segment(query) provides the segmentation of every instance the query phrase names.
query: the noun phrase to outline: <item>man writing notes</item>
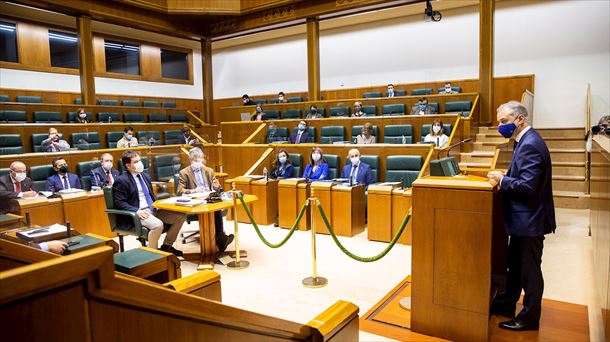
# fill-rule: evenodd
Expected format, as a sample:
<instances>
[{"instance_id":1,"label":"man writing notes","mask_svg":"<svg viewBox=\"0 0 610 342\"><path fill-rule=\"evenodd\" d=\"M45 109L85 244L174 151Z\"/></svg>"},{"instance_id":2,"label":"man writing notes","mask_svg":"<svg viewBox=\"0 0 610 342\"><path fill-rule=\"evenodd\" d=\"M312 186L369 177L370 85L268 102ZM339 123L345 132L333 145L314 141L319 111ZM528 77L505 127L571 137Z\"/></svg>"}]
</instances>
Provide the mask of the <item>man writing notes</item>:
<instances>
[{"instance_id":1,"label":"man writing notes","mask_svg":"<svg viewBox=\"0 0 610 342\"><path fill-rule=\"evenodd\" d=\"M515 146L513 155L506 174L498 171L488 172L488 178L497 182L503 194L504 226L509 238L507 257L508 272L505 292L496 298L492 306L492 313L508 317L512 319L499 324L499 328L516 331L538 330L541 313L541 304L544 287L543 277L541 269L544 235L555 231L556 227L552 188L552 174L550 154L542 138L527 122L527 109L519 102L511 101L499 107L497 113L500 133L506 138L515 138ZM523 309L515 316L516 303L524 289Z\"/></svg>"}]
</instances>

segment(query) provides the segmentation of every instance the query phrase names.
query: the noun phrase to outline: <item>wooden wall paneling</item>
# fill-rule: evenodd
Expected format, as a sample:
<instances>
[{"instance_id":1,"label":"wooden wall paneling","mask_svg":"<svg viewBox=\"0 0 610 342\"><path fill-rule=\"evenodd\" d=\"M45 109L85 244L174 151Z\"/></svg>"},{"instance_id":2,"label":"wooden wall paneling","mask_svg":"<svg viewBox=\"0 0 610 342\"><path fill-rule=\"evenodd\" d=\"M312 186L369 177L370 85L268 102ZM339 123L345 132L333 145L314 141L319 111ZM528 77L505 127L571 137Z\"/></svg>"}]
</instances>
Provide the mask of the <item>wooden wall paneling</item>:
<instances>
[{"instance_id":1,"label":"wooden wall paneling","mask_svg":"<svg viewBox=\"0 0 610 342\"><path fill-rule=\"evenodd\" d=\"M104 38L98 35L93 35L93 45L94 67L94 71L97 73L106 71L105 51L104 42Z\"/></svg>"},{"instance_id":2,"label":"wooden wall paneling","mask_svg":"<svg viewBox=\"0 0 610 342\"><path fill-rule=\"evenodd\" d=\"M91 18L87 16L80 16L76 18L77 25L79 65L80 79L81 95L83 103L89 105L93 105L96 103L95 98L95 82L93 74L94 70L93 49L93 37L91 27Z\"/></svg>"},{"instance_id":3,"label":"wooden wall paneling","mask_svg":"<svg viewBox=\"0 0 610 342\"><path fill-rule=\"evenodd\" d=\"M224 144L220 146L222 172L223 172L228 174L228 178L234 178L242 175L259 159L263 152L265 152L268 147L267 145L252 145L230 144Z\"/></svg>"},{"instance_id":4,"label":"wooden wall paneling","mask_svg":"<svg viewBox=\"0 0 610 342\"><path fill-rule=\"evenodd\" d=\"M213 85L213 77L212 54L212 43L210 39L201 39L202 63L203 97L203 110L201 111L202 117L207 123L216 122L221 122L216 120L213 104L214 104Z\"/></svg>"},{"instance_id":5,"label":"wooden wall paneling","mask_svg":"<svg viewBox=\"0 0 610 342\"><path fill-rule=\"evenodd\" d=\"M17 22L17 42L19 63L25 65L29 65L37 67L51 67L50 56L50 50L48 36L48 28L43 26L24 22Z\"/></svg>"},{"instance_id":6,"label":"wooden wall paneling","mask_svg":"<svg viewBox=\"0 0 610 342\"><path fill-rule=\"evenodd\" d=\"M158 47L146 44L140 44L140 73L143 78L149 80L157 80L161 78L161 49Z\"/></svg>"},{"instance_id":7,"label":"wooden wall paneling","mask_svg":"<svg viewBox=\"0 0 610 342\"><path fill-rule=\"evenodd\" d=\"M494 93L494 20L495 1L479 1L479 61L480 95L481 106L478 121L479 125L484 126L488 126L495 122Z\"/></svg>"},{"instance_id":8,"label":"wooden wall paneling","mask_svg":"<svg viewBox=\"0 0 610 342\"><path fill-rule=\"evenodd\" d=\"M534 93L535 83L535 75L519 75L521 76L499 77L494 78L494 84L493 88L494 92L493 99L493 104L492 125L497 125L496 118L496 109L502 104L512 100L521 101L522 94L524 90L529 90Z\"/></svg>"},{"instance_id":9,"label":"wooden wall paneling","mask_svg":"<svg viewBox=\"0 0 610 342\"><path fill-rule=\"evenodd\" d=\"M319 24L319 19L315 17L313 18L308 18L306 23L307 35L307 55L308 77L308 95L310 100L315 101L320 100L320 60L319 39L320 35Z\"/></svg>"}]
</instances>

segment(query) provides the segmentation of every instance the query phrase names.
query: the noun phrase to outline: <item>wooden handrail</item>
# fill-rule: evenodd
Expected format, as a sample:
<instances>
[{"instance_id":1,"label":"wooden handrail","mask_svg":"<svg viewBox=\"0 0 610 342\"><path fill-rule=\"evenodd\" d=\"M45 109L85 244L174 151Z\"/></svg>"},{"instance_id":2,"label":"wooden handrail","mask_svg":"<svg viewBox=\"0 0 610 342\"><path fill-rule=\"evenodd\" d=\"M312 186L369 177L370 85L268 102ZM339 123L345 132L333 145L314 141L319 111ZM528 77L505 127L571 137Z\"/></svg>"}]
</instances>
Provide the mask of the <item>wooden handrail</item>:
<instances>
[{"instance_id":1,"label":"wooden handrail","mask_svg":"<svg viewBox=\"0 0 610 342\"><path fill-rule=\"evenodd\" d=\"M317 330L322 336L322 340L326 341L332 338L339 331L353 320L358 318L359 308L352 303L340 300L339 300L311 321L307 323L307 325ZM344 338L340 338L337 340L347 340Z\"/></svg>"},{"instance_id":2,"label":"wooden handrail","mask_svg":"<svg viewBox=\"0 0 610 342\"><path fill-rule=\"evenodd\" d=\"M186 110L187 114L189 115L193 118L202 126L209 125L209 124L205 122L196 115L190 110Z\"/></svg>"},{"instance_id":3,"label":"wooden handrail","mask_svg":"<svg viewBox=\"0 0 610 342\"><path fill-rule=\"evenodd\" d=\"M208 143L205 139L204 139L198 134L194 131L195 130L190 129L190 133L194 135L197 139L203 143L203 144Z\"/></svg>"},{"instance_id":4,"label":"wooden handrail","mask_svg":"<svg viewBox=\"0 0 610 342\"><path fill-rule=\"evenodd\" d=\"M425 158L420 171L417 178L420 178L424 176L429 174L429 165L432 158L432 156L435 150L433 146L431 145L428 153Z\"/></svg>"},{"instance_id":5,"label":"wooden handrail","mask_svg":"<svg viewBox=\"0 0 610 342\"><path fill-rule=\"evenodd\" d=\"M269 156L270 155L274 152L274 148L270 147L271 148L266 149L258 160L248 169L244 175L245 176L251 175Z\"/></svg>"},{"instance_id":6,"label":"wooden handrail","mask_svg":"<svg viewBox=\"0 0 610 342\"><path fill-rule=\"evenodd\" d=\"M263 130L266 132L267 125L264 123L263 123L259 125L259 126L249 137L245 139L242 143L243 144L254 143L252 142Z\"/></svg>"},{"instance_id":7,"label":"wooden handrail","mask_svg":"<svg viewBox=\"0 0 610 342\"><path fill-rule=\"evenodd\" d=\"M472 118L473 114L479 103L479 98L481 96L477 94L477 95L474 100L469 113L468 118Z\"/></svg>"}]
</instances>

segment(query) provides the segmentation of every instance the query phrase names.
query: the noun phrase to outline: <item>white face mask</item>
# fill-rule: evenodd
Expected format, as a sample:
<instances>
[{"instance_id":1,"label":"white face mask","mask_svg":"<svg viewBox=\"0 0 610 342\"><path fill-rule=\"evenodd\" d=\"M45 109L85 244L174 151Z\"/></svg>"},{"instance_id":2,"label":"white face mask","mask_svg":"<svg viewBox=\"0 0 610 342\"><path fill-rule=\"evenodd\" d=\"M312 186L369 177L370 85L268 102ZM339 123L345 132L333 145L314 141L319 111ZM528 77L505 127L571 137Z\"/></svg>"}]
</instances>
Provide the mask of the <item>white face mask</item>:
<instances>
[{"instance_id":1,"label":"white face mask","mask_svg":"<svg viewBox=\"0 0 610 342\"><path fill-rule=\"evenodd\" d=\"M287 160L287 157L283 156L282 156L278 158L278 160L281 164L285 164Z\"/></svg>"},{"instance_id":2,"label":"white face mask","mask_svg":"<svg viewBox=\"0 0 610 342\"><path fill-rule=\"evenodd\" d=\"M109 161L108 162L104 162L102 166L103 166L103 167L106 171L110 171L112 168L113 167L113 163Z\"/></svg>"},{"instance_id":3,"label":"white face mask","mask_svg":"<svg viewBox=\"0 0 610 342\"><path fill-rule=\"evenodd\" d=\"M26 173L24 172L19 172L15 173L15 180L18 182L22 182L26 177Z\"/></svg>"},{"instance_id":4,"label":"white face mask","mask_svg":"<svg viewBox=\"0 0 610 342\"><path fill-rule=\"evenodd\" d=\"M448 87L450 88L445 88L445 92L448 93L452 92L452 88Z\"/></svg>"},{"instance_id":5,"label":"white face mask","mask_svg":"<svg viewBox=\"0 0 610 342\"><path fill-rule=\"evenodd\" d=\"M191 164L192 167L196 169L201 169L203 166L203 162L199 161L193 161Z\"/></svg>"},{"instance_id":6,"label":"white face mask","mask_svg":"<svg viewBox=\"0 0 610 342\"><path fill-rule=\"evenodd\" d=\"M359 161L359 157L351 157L350 160L353 166L354 165L358 165Z\"/></svg>"},{"instance_id":7,"label":"white face mask","mask_svg":"<svg viewBox=\"0 0 610 342\"><path fill-rule=\"evenodd\" d=\"M81 113L80 115L79 113L80 118L86 118L87 114L85 113Z\"/></svg>"},{"instance_id":8,"label":"white face mask","mask_svg":"<svg viewBox=\"0 0 610 342\"><path fill-rule=\"evenodd\" d=\"M436 135L437 134L440 132L441 128L440 126L435 126L437 125L433 126L433 131Z\"/></svg>"},{"instance_id":9,"label":"white face mask","mask_svg":"<svg viewBox=\"0 0 610 342\"><path fill-rule=\"evenodd\" d=\"M284 96L281 96L280 94L279 99L280 101L284 100Z\"/></svg>"},{"instance_id":10,"label":"white face mask","mask_svg":"<svg viewBox=\"0 0 610 342\"><path fill-rule=\"evenodd\" d=\"M142 162L140 161L136 162L138 163L133 164L136 173L142 173L144 170L144 166Z\"/></svg>"},{"instance_id":11,"label":"white face mask","mask_svg":"<svg viewBox=\"0 0 610 342\"><path fill-rule=\"evenodd\" d=\"M318 162L321 158L321 155L318 153L313 153L312 156L312 158L314 162Z\"/></svg>"}]
</instances>

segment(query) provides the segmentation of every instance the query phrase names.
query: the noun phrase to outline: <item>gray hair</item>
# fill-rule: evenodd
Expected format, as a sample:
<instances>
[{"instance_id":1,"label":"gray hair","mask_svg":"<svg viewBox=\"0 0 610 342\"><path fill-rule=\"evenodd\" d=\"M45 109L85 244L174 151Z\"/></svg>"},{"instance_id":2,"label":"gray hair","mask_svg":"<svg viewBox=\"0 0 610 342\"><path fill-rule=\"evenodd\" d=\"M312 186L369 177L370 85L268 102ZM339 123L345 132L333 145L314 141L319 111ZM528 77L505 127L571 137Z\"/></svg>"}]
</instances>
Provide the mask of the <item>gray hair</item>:
<instances>
[{"instance_id":1,"label":"gray hair","mask_svg":"<svg viewBox=\"0 0 610 342\"><path fill-rule=\"evenodd\" d=\"M100 156L100 160L102 160L106 157L110 157L114 159L112 154L108 153L104 153Z\"/></svg>"},{"instance_id":2,"label":"gray hair","mask_svg":"<svg viewBox=\"0 0 610 342\"><path fill-rule=\"evenodd\" d=\"M16 167L20 165L23 165L25 168L25 164L23 162L19 161L13 161L10 165L10 170L15 171Z\"/></svg>"},{"instance_id":3,"label":"gray hair","mask_svg":"<svg viewBox=\"0 0 610 342\"><path fill-rule=\"evenodd\" d=\"M528 112L526 107L521 103L517 101L510 101L506 103L499 106L497 110L499 112L505 111L505 110L510 112L508 114L514 117L519 116L517 115L523 114L526 119L528 116Z\"/></svg>"},{"instance_id":4,"label":"gray hair","mask_svg":"<svg viewBox=\"0 0 610 342\"><path fill-rule=\"evenodd\" d=\"M203 151L199 148L192 148L189 152L189 159L192 160L196 158L203 158L204 156Z\"/></svg>"}]
</instances>

